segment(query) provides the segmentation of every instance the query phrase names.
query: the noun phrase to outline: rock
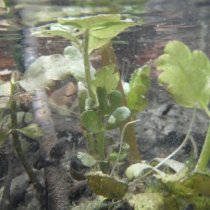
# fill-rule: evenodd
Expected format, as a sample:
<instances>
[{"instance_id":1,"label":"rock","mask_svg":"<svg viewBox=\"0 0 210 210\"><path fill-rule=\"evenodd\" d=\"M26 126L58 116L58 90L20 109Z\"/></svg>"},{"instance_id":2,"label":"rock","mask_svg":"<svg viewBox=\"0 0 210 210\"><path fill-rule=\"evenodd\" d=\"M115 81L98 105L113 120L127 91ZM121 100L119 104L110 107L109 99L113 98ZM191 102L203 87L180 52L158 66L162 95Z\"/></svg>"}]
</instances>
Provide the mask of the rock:
<instances>
[{"instance_id":1,"label":"rock","mask_svg":"<svg viewBox=\"0 0 210 210\"><path fill-rule=\"evenodd\" d=\"M166 104L160 104L159 107L155 107L139 114L139 118L141 122L136 124L136 132L140 147L142 153L145 159L151 159L155 157L166 157L181 144L189 128L190 123L192 116L192 109L186 109L181 107L177 105L173 105L166 115L162 114ZM208 126L208 119L206 115L202 112L198 110L196 115L195 120L191 134L193 136L198 147L200 150L205 137ZM190 146L190 140L188 144Z\"/></svg>"}]
</instances>

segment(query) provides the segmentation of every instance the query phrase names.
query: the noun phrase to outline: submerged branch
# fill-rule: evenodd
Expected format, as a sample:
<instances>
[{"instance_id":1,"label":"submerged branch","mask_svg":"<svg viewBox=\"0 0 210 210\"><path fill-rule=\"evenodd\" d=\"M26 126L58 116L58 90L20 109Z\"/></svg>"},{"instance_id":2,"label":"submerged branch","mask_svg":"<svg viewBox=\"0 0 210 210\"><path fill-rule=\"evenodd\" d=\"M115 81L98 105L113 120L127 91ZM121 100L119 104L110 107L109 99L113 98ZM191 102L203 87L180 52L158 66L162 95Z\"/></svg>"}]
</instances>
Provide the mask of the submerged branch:
<instances>
[{"instance_id":1,"label":"submerged branch","mask_svg":"<svg viewBox=\"0 0 210 210\"><path fill-rule=\"evenodd\" d=\"M59 164L59 162L62 156L62 151L59 152L59 155L52 157L52 152L58 142L55 131L54 125L49 107L47 94L46 94L45 90L37 90L33 99L33 108L36 121L39 125L43 131L44 135L40 141L40 161L43 161L43 164L45 176L47 196L47 210L67 210L69 207L68 193L66 184L67 182L65 175L64 170Z\"/></svg>"}]
</instances>

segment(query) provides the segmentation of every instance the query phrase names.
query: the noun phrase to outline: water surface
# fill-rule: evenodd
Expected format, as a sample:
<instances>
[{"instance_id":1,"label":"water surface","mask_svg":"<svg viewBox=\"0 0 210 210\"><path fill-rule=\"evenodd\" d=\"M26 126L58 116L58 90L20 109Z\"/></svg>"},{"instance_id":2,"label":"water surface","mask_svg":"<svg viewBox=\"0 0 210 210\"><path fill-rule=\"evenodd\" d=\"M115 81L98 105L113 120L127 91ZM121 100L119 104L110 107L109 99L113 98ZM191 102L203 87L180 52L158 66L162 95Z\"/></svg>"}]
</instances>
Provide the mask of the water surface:
<instances>
[{"instance_id":1,"label":"water surface","mask_svg":"<svg viewBox=\"0 0 210 210\"><path fill-rule=\"evenodd\" d=\"M24 66L28 66L32 62L34 58L42 55L46 55L54 53L61 53L64 47L69 43L60 38L42 39L32 38L30 34L30 28L47 22L56 20L56 18L69 16L78 17L87 15L120 13L124 16L129 17L140 24L140 26L132 28L118 37L117 41L123 41L127 44L114 44L120 62L121 68L125 71L131 70L138 66L143 64L149 60L155 58L161 53L163 48L167 41L175 39L183 41L193 49L199 49L203 50L210 56L209 38L210 26L210 13L208 12L210 7L210 1L185 0L142 0L124 1L126 0L106 1L102 0L76 1L65 0L59 1L52 0L22 1L19 0L12 4L9 12L1 8L0 23L0 70L7 69L13 69L18 68L23 70Z\"/></svg>"}]
</instances>

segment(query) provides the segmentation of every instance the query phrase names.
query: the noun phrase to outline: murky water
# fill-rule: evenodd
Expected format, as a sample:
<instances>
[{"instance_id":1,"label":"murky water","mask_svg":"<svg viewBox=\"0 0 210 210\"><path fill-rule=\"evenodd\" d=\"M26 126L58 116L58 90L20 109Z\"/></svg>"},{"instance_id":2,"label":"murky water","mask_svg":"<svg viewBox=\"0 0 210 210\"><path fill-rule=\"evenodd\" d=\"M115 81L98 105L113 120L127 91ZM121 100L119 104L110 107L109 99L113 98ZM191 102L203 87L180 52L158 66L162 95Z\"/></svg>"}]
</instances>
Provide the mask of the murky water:
<instances>
[{"instance_id":1,"label":"murky water","mask_svg":"<svg viewBox=\"0 0 210 210\"><path fill-rule=\"evenodd\" d=\"M209 11L210 5L210 1L206 0L201 1L193 0L147 0L149 1L142 0L124 1L126 0L110 1L100 1L96 0L86 1L75 1L65 0L59 1L49 0L29 1L17 1L12 5L10 13L1 8L0 12L0 70L7 69L23 68L33 61L34 57L49 54L62 52L64 46L69 45L66 41L60 38L46 39L39 39L31 38L29 30L33 26L42 24L43 22L54 21L57 17L72 16L81 16L93 14L110 13L120 13L130 17L142 24L129 30L129 31L119 36L118 40L124 41L128 44L114 44L116 52L120 61L121 67L125 70L131 70L140 64L144 64L148 60L156 58L162 51L165 44L168 40L177 39L183 41L192 48L204 50L210 56L210 38L209 34L210 30L210 15Z\"/></svg>"}]
</instances>

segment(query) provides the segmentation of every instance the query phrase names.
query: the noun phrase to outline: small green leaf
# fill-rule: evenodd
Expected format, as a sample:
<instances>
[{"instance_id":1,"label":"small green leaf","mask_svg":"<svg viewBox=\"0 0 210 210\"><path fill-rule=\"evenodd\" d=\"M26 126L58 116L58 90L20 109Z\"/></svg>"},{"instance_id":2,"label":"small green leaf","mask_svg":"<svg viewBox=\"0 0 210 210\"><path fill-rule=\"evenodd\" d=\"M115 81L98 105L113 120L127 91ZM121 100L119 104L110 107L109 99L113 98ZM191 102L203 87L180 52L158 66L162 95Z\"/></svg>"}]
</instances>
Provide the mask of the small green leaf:
<instances>
[{"instance_id":1,"label":"small green leaf","mask_svg":"<svg viewBox=\"0 0 210 210\"><path fill-rule=\"evenodd\" d=\"M115 66L113 65L108 65L110 66L106 66L101 69L99 70L101 71L97 71L95 75L95 80L92 81L92 85L96 87L101 87L106 89L107 93L109 93L115 89L116 89L117 86L119 81L119 75L116 71L115 73Z\"/></svg>"},{"instance_id":2,"label":"small green leaf","mask_svg":"<svg viewBox=\"0 0 210 210\"><path fill-rule=\"evenodd\" d=\"M118 108L109 116L107 123L107 127L108 129L112 129L117 127L121 125L130 117L131 113L131 112L127 107L123 106Z\"/></svg>"},{"instance_id":3,"label":"small green leaf","mask_svg":"<svg viewBox=\"0 0 210 210\"><path fill-rule=\"evenodd\" d=\"M113 91L108 95L109 105L109 113L114 111L116 109L122 105L122 95L120 91L115 90Z\"/></svg>"},{"instance_id":4,"label":"small green leaf","mask_svg":"<svg viewBox=\"0 0 210 210\"><path fill-rule=\"evenodd\" d=\"M96 133L101 132L102 130L101 122L100 119L99 115L96 111L90 110L83 112L81 117L82 119L82 121L86 129L91 132Z\"/></svg>"},{"instance_id":5,"label":"small green leaf","mask_svg":"<svg viewBox=\"0 0 210 210\"><path fill-rule=\"evenodd\" d=\"M31 123L33 124L30 124L27 126L23 128L17 129L16 130L21 133L29 137L34 139L40 137L44 136L43 135L43 131L41 129L36 123Z\"/></svg>"},{"instance_id":6,"label":"small green leaf","mask_svg":"<svg viewBox=\"0 0 210 210\"><path fill-rule=\"evenodd\" d=\"M97 91L97 96L99 104L99 108L101 112L102 110L102 113L106 113L108 109L108 101L107 92L105 88L101 87L97 87L96 93Z\"/></svg>"},{"instance_id":7,"label":"small green leaf","mask_svg":"<svg viewBox=\"0 0 210 210\"><path fill-rule=\"evenodd\" d=\"M83 165L89 167L93 167L96 163L97 161L90 155L86 153L80 152L77 153L77 158L80 159Z\"/></svg>"},{"instance_id":8,"label":"small green leaf","mask_svg":"<svg viewBox=\"0 0 210 210\"><path fill-rule=\"evenodd\" d=\"M160 83L166 85L168 90L173 96L177 103L186 107L197 107L202 108L208 106L210 99L210 61L204 53L200 51L192 51L183 43L179 41L170 41L166 46L164 50L164 54L158 58L156 63L157 67L161 72L159 79Z\"/></svg>"},{"instance_id":9,"label":"small green leaf","mask_svg":"<svg viewBox=\"0 0 210 210\"><path fill-rule=\"evenodd\" d=\"M137 112L144 110L144 109L147 105L147 100L146 95L148 91L150 83L149 74L150 76L150 69L148 66L144 66L144 67L137 69L136 69L132 75L131 80L129 83L129 91L127 95L127 103L129 108L134 111Z\"/></svg>"}]
</instances>

